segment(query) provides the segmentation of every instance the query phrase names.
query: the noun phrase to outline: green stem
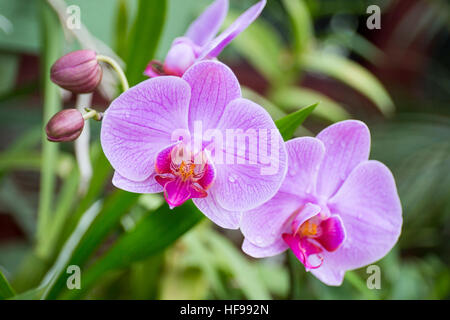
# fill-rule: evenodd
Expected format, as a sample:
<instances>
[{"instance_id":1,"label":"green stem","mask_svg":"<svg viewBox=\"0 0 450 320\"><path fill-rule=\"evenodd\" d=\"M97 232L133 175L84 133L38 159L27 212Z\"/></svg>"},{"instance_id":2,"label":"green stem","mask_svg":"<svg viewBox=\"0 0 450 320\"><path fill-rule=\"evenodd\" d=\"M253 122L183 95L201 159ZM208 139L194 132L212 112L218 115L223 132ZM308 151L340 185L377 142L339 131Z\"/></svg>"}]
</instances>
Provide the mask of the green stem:
<instances>
[{"instance_id":1,"label":"green stem","mask_svg":"<svg viewBox=\"0 0 450 320\"><path fill-rule=\"evenodd\" d=\"M107 63L116 71L118 75L122 85L123 90L125 91L129 89L129 86L128 81L125 75L125 74L119 64L113 59L107 56L101 55L97 55L97 60L100 61Z\"/></svg>"},{"instance_id":2,"label":"green stem","mask_svg":"<svg viewBox=\"0 0 450 320\"><path fill-rule=\"evenodd\" d=\"M86 120L96 117L98 114L99 113L95 110L90 110L90 111L84 114L83 117Z\"/></svg>"}]
</instances>

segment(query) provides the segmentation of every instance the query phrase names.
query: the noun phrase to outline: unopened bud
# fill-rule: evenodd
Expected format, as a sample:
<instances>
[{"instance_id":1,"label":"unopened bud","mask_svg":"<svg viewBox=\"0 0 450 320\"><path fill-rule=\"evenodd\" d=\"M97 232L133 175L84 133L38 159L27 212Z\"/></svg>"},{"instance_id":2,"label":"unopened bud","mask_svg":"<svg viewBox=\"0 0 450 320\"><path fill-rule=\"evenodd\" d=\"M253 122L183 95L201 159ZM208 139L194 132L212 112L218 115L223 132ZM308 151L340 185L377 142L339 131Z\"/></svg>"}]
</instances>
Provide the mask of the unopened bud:
<instances>
[{"instance_id":1,"label":"unopened bud","mask_svg":"<svg viewBox=\"0 0 450 320\"><path fill-rule=\"evenodd\" d=\"M65 55L56 61L51 68L51 80L61 87L75 93L89 93L94 91L101 81L102 75L102 70L97 60L95 51L90 50L78 50Z\"/></svg>"},{"instance_id":2,"label":"unopened bud","mask_svg":"<svg viewBox=\"0 0 450 320\"><path fill-rule=\"evenodd\" d=\"M187 69L195 63L196 59L196 47L189 39L185 39L182 37L176 39L172 45L168 53L164 62L164 72L169 75L175 75L181 77Z\"/></svg>"},{"instance_id":3,"label":"unopened bud","mask_svg":"<svg viewBox=\"0 0 450 320\"><path fill-rule=\"evenodd\" d=\"M65 109L55 114L48 122L46 127L47 139L53 142L62 142L73 141L79 137L83 129L85 121L81 112L76 109Z\"/></svg>"}]
</instances>

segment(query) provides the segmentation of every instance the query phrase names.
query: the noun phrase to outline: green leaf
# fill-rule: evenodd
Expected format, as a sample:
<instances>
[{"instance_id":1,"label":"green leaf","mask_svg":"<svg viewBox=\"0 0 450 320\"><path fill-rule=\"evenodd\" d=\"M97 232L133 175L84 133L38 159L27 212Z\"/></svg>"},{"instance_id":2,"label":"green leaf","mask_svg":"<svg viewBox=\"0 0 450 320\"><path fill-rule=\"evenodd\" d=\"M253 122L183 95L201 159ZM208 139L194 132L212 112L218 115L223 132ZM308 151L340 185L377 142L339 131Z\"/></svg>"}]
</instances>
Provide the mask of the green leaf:
<instances>
[{"instance_id":1,"label":"green leaf","mask_svg":"<svg viewBox=\"0 0 450 320\"><path fill-rule=\"evenodd\" d=\"M50 81L50 69L52 65L61 55L63 42L62 33L58 17L47 2L42 0L40 4L40 12L43 38L42 45L42 69L44 80L44 96L43 119L43 127L48 121L61 107L61 99L58 87ZM47 141L45 134L42 134L42 163L39 200L38 215L37 238L40 239L46 236L47 229L51 222L51 214L56 176L56 163L58 160L58 144Z\"/></svg>"},{"instance_id":2,"label":"green leaf","mask_svg":"<svg viewBox=\"0 0 450 320\"><path fill-rule=\"evenodd\" d=\"M67 227L63 235L67 238L71 234L78 223L81 217L96 200L103 191L108 180L111 176L112 168L103 152L99 143L92 146L90 152L92 160L93 166L93 171L95 174L95 179L91 179L88 189L84 197L80 200L74 213L71 217Z\"/></svg>"},{"instance_id":3,"label":"green leaf","mask_svg":"<svg viewBox=\"0 0 450 320\"><path fill-rule=\"evenodd\" d=\"M351 116L348 113L343 107L326 96L316 91L307 88L295 87L283 87L275 90L270 96L270 98L274 103L287 111L292 111L297 110L300 105L310 105L320 100L320 103L313 112L312 114L332 122L336 122L347 119Z\"/></svg>"},{"instance_id":4,"label":"green leaf","mask_svg":"<svg viewBox=\"0 0 450 320\"><path fill-rule=\"evenodd\" d=\"M130 32L128 46L129 50L127 55L126 64L127 66L126 73L130 86L132 86L145 79L143 73L149 61L153 59L159 43L163 29L165 21L167 6L167 0L139 0L137 15Z\"/></svg>"},{"instance_id":5,"label":"green leaf","mask_svg":"<svg viewBox=\"0 0 450 320\"><path fill-rule=\"evenodd\" d=\"M292 25L293 33L294 52L299 55L309 48L311 44L311 40L313 35L313 30L311 18L310 14L306 5L303 0L283 0L283 4L285 7L290 19Z\"/></svg>"},{"instance_id":6,"label":"green leaf","mask_svg":"<svg viewBox=\"0 0 450 320\"><path fill-rule=\"evenodd\" d=\"M232 274L247 298L249 299L264 300L271 299L270 293L259 277L259 273L256 265L249 262L238 249L237 250L229 240L213 230L206 230L203 234L204 240L208 242L210 245L212 253L216 255L216 258L220 266L227 269Z\"/></svg>"},{"instance_id":7,"label":"green leaf","mask_svg":"<svg viewBox=\"0 0 450 320\"><path fill-rule=\"evenodd\" d=\"M49 283L48 287L43 297L46 299L56 299L65 286L66 278L65 271L68 265L77 265L81 267L111 232L115 228L120 224L120 219L138 200L138 194L117 190L106 200L100 211L94 207L89 209L81 218L77 226L65 244L61 251L55 264L43 280L43 284Z\"/></svg>"},{"instance_id":8,"label":"green leaf","mask_svg":"<svg viewBox=\"0 0 450 320\"><path fill-rule=\"evenodd\" d=\"M126 0L119 0L117 6L115 26L115 44L116 52L120 57L124 58L126 54L127 44L128 22L128 14L129 14Z\"/></svg>"},{"instance_id":9,"label":"green leaf","mask_svg":"<svg viewBox=\"0 0 450 320\"><path fill-rule=\"evenodd\" d=\"M386 116L392 115L394 108L394 104L386 90L377 78L363 67L356 63L343 57L332 54L315 52L303 55L301 61L305 70L324 74L343 82L361 93L371 100L379 109Z\"/></svg>"},{"instance_id":10,"label":"green leaf","mask_svg":"<svg viewBox=\"0 0 450 320\"><path fill-rule=\"evenodd\" d=\"M3 299L7 299L15 295L15 293L13 289L6 278L0 270L0 300Z\"/></svg>"},{"instance_id":11,"label":"green leaf","mask_svg":"<svg viewBox=\"0 0 450 320\"><path fill-rule=\"evenodd\" d=\"M187 202L182 207L178 207L172 210L165 204L155 211L149 214L139 222L134 228L120 237L113 246L86 271L83 273L83 285L81 290L65 292L64 298L74 299L86 293L96 281L108 271L123 268L128 266L132 263L141 260L159 253L177 240L182 235L199 222L204 217L198 210L192 202Z\"/></svg>"},{"instance_id":12,"label":"green leaf","mask_svg":"<svg viewBox=\"0 0 450 320\"><path fill-rule=\"evenodd\" d=\"M313 111L319 103L315 103L315 104L305 107L288 115L285 117L276 121L275 123L279 130L282 136L285 141L289 140L293 135L295 131Z\"/></svg>"}]
</instances>

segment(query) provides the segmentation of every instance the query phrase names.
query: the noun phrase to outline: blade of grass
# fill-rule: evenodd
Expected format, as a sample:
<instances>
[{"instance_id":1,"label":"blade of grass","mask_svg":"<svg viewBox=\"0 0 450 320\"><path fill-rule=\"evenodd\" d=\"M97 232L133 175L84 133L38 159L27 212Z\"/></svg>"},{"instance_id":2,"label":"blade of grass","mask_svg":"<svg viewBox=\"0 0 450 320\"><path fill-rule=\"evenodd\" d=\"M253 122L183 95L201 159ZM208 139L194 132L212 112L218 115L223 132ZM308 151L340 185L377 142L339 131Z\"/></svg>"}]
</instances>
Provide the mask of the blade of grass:
<instances>
[{"instance_id":1,"label":"blade of grass","mask_svg":"<svg viewBox=\"0 0 450 320\"><path fill-rule=\"evenodd\" d=\"M157 254L172 244L182 235L189 230L201 220L203 216L198 210L192 202L187 202L182 206L170 210L166 204L162 205L158 210L149 214L138 223L135 228L121 236L113 246L87 270L84 273L82 290L66 290L63 296L66 299L74 299L82 297L93 286L96 281L109 271L126 267L135 262Z\"/></svg>"},{"instance_id":2,"label":"blade of grass","mask_svg":"<svg viewBox=\"0 0 450 320\"><path fill-rule=\"evenodd\" d=\"M282 0L283 4L289 16L292 26L293 33L293 37L294 51L297 56L301 54L308 49L311 44L311 40L313 35L313 30L311 18L309 11L307 6L303 0Z\"/></svg>"},{"instance_id":3,"label":"blade of grass","mask_svg":"<svg viewBox=\"0 0 450 320\"><path fill-rule=\"evenodd\" d=\"M129 35L128 50L126 62L127 67L126 72L130 87L147 78L143 74L147 64L153 59L159 43L163 29L167 10L167 0L139 0L137 14Z\"/></svg>"},{"instance_id":4,"label":"blade of grass","mask_svg":"<svg viewBox=\"0 0 450 320\"><path fill-rule=\"evenodd\" d=\"M375 76L360 65L352 61L337 55L326 53L320 53L317 52L313 53L302 55L301 62L304 68L308 71L321 73L341 81L364 95L372 101L384 115L389 116L393 114L394 108L394 104L391 98L379 80Z\"/></svg>"},{"instance_id":5,"label":"blade of grass","mask_svg":"<svg viewBox=\"0 0 450 320\"><path fill-rule=\"evenodd\" d=\"M13 289L6 278L0 270L0 300L5 299L7 299L14 296L15 294L14 290Z\"/></svg>"},{"instance_id":6,"label":"blade of grass","mask_svg":"<svg viewBox=\"0 0 450 320\"><path fill-rule=\"evenodd\" d=\"M274 90L274 92L270 94L270 99L278 105L288 111L292 111L297 110L300 105L310 105L320 100L320 103L313 112L314 115L332 122L336 122L350 118L350 116L347 111L341 106L326 96L316 91L310 89L291 86L287 86Z\"/></svg>"},{"instance_id":7,"label":"blade of grass","mask_svg":"<svg viewBox=\"0 0 450 320\"><path fill-rule=\"evenodd\" d=\"M127 192L121 190L117 190L110 196L107 199L99 212L93 215L89 209L82 217L61 251L57 261L52 269L47 275L45 281L51 281L48 288L43 296L44 299L56 299L65 286L66 280L65 271L68 265L77 265L82 267L88 259L111 232L115 228L120 224L121 217L137 202L139 195ZM86 286L85 281L86 276L83 276L83 287Z\"/></svg>"},{"instance_id":8,"label":"blade of grass","mask_svg":"<svg viewBox=\"0 0 450 320\"><path fill-rule=\"evenodd\" d=\"M47 122L61 107L59 90L57 86L50 81L50 69L52 64L61 56L63 40L58 18L46 1L42 0L40 4L40 14L43 38L42 43L42 74L44 86L44 98L43 121L44 127ZM42 162L39 204L38 213L37 238L38 242L46 236L48 228L51 222L51 214L56 174L56 165L58 158L58 144L47 141L45 134L42 134Z\"/></svg>"}]
</instances>

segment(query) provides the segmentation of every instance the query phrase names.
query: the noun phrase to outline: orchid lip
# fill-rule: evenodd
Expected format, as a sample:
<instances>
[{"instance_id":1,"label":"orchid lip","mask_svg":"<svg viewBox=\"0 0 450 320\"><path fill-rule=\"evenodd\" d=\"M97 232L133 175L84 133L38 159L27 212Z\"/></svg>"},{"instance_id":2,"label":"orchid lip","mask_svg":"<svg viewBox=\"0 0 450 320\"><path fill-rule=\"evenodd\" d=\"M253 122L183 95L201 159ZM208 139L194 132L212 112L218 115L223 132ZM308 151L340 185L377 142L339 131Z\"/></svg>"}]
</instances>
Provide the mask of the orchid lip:
<instances>
[{"instance_id":1,"label":"orchid lip","mask_svg":"<svg viewBox=\"0 0 450 320\"><path fill-rule=\"evenodd\" d=\"M171 209L175 207L179 206L188 200L194 198L203 198L208 195L207 191L214 181L215 173L212 164L208 160L202 151L195 154L190 151L184 143L178 143L161 151L158 155L155 164L156 175L155 179L164 189L164 196Z\"/></svg>"},{"instance_id":2,"label":"orchid lip","mask_svg":"<svg viewBox=\"0 0 450 320\"><path fill-rule=\"evenodd\" d=\"M333 252L339 249L346 237L345 231L342 220L336 215L322 214L323 209L317 212L319 207L308 203L302 209L298 211L296 216L291 223L291 233L286 233L282 234L282 238L291 249L299 260L302 262L307 270L319 268L322 264L324 258L322 254L324 251L329 252ZM309 260L314 256L319 259L319 263L313 265ZM299 216L303 216L302 220Z\"/></svg>"}]
</instances>

